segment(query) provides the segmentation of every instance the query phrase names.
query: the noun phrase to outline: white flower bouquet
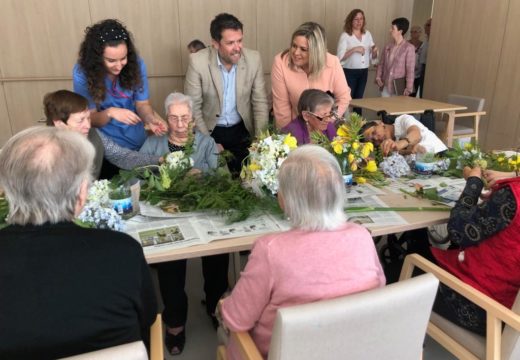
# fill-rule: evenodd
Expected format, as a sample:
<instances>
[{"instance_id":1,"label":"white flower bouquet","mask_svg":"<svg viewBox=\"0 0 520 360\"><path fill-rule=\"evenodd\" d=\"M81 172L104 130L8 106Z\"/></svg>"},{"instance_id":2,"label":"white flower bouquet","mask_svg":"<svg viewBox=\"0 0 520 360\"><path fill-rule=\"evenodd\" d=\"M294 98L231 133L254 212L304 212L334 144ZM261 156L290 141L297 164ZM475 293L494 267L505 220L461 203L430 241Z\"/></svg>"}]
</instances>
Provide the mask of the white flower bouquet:
<instances>
[{"instance_id":1,"label":"white flower bouquet","mask_svg":"<svg viewBox=\"0 0 520 360\"><path fill-rule=\"evenodd\" d=\"M268 133L261 137L258 141L254 142L249 149L250 153L245 161L246 163L242 168L241 177L245 182L250 184L255 191L267 189L273 195L278 192L278 181L277 176L279 168L288 155L291 150L297 147L297 139L289 134L275 134L271 135Z\"/></svg>"},{"instance_id":2,"label":"white flower bouquet","mask_svg":"<svg viewBox=\"0 0 520 360\"><path fill-rule=\"evenodd\" d=\"M109 194L112 190L110 187L110 182L107 180L100 180L98 181L94 181L89 190L86 204L78 218L79 222L87 226L103 229L110 229L118 231L124 231L124 225L121 216L113 209L110 201Z\"/></svg>"}]
</instances>

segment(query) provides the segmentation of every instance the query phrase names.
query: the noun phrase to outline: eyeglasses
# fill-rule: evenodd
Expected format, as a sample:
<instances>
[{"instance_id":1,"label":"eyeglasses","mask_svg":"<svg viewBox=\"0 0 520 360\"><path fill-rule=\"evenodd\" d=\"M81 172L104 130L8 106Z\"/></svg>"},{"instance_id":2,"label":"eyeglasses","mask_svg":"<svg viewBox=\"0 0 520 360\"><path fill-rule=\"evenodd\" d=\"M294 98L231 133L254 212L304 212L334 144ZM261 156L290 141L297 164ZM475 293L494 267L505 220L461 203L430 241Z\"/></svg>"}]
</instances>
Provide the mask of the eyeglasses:
<instances>
[{"instance_id":1,"label":"eyeglasses","mask_svg":"<svg viewBox=\"0 0 520 360\"><path fill-rule=\"evenodd\" d=\"M184 115L180 117L173 115L168 115L167 120L173 122L177 122L177 123L181 122L184 124L188 123L191 119L191 116L187 115Z\"/></svg>"},{"instance_id":2,"label":"eyeglasses","mask_svg":"<svg viewBox=\"0 0 520 360\"><path fill-rule=\"evenodd\" d=\"M333 120L337 120L339 119L339 115L337 113L337 109L334 109L333 107L333 109L329 114L321 116L314 113L310 111L307 111L307 113L313 116L322 123L324 120L332 118Z\"/></svg>"}]
</instances>

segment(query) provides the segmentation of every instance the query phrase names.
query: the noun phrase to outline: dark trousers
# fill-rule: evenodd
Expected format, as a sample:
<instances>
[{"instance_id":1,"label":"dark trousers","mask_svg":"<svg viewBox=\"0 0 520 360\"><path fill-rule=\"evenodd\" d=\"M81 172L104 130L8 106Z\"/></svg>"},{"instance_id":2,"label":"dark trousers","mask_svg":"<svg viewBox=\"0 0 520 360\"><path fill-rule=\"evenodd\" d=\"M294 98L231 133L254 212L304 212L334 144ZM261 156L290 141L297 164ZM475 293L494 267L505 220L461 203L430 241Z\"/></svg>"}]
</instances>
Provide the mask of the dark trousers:
<instances>
[{"instance_id":1,"label":"dark trousers","mask_svg":"<svg viewBox=\"0 0 520 360\"><path fill-rule=\"evenodd\" d=\"M164 321L168 327L177 327L186 325L188 306L188 299L185 291L186 269L187 260L179 260L163 263L156 265L161 294L164 305L164 310L162 316ZM228 288L228 274L229 254L222 254L213 256L201 257L204 280L204 290L206 297L206 310L209 315L213 315L219 300L224 293Z\"/></svg>"},{"instance_id":2,"label":"dark trousers","mask_svg":"<svg viewBox=\"0 0 520 360\"><path fill-rule=\"evenodd\" d=\"M228 160L227 163L229 169L233 176L238 176L240 173L242 165L242 161L248 156L249 152L248 148L251 144L251 137L242 120L239 124L229 127L216 126L211 133L211 135L217 143L222 145L224 149L232 153L233 158Z\"/></svg>"},{"instance_id":3,"label":"dark trousers","mask_svg":"<svg viewBox=\"0 0 520 360\"><path fill-rule=\"evenodd\" d=\"M352 99L359 99L363 98L368 76L368 68L364 69L349 69L343 68L344 73L348 84L351 90L351 95ZM361 115L362 113L361 108L353 108L353 112L355 112Z\"/></svg>"}]
</instances>

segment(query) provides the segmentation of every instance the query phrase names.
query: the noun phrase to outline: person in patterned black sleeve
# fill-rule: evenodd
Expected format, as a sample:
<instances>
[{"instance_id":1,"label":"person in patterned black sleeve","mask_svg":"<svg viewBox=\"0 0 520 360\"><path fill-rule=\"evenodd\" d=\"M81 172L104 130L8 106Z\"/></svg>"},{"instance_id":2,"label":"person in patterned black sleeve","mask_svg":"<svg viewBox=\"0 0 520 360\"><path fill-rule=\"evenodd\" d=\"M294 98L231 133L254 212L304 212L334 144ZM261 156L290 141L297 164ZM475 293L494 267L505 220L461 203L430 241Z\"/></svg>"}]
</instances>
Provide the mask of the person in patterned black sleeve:
<instances>
[{"instance_id":1,"label":"person in patterned black sleeve","mask_svg":"<svg viewBox=\"0 0 520 360\"><path fill-rule=\"evenodd\" d=\"M512 174L489 171L482 172L479 167L471 168L466 167L463 172L467 182L461 196L452 210L448 224L448 235L451 245L447 250L431 247L421 254L434 262L461 280L510 309L520 288L520 215L518 209L520 198L520 177L511 177ZM486 314L484 310L445 286L441 286L434 305L434 312L471 331L486 336ZM482 191L484 187L483 176L492 183L491 191L483 196ZM479 197L484 197L485 201L478 203ZM504 178L507 174L510 178Z\"/></svg>"}]
</instances>

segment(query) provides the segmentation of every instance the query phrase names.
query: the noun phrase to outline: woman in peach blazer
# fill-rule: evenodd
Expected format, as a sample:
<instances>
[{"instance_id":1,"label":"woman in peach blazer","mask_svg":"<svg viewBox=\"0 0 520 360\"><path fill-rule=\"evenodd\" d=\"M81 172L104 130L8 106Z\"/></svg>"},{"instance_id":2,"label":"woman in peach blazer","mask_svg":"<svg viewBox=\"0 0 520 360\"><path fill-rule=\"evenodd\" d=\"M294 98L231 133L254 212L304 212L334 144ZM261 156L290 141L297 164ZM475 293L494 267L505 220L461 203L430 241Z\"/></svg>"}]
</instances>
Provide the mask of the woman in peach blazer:
<instances>
[{"instance_id":1,"label":"woman in peach blazer","mask_svg":"<svg viewBox=\"0 0 520 360\"><path fill-rule=\"evenodd\" d=\"M292 35L291 48L275 56L272 68L271 75L274 114L277 128L281 128L287 125L291 120L297 116L297 106L300 95L304 90L312 88L330 92L334 95L340 117L344 114L351 99L349 89L338 58L326 51L326 45L325 32L321 25L313 22L305 22Z\"/></svg>"}]
</instances>

